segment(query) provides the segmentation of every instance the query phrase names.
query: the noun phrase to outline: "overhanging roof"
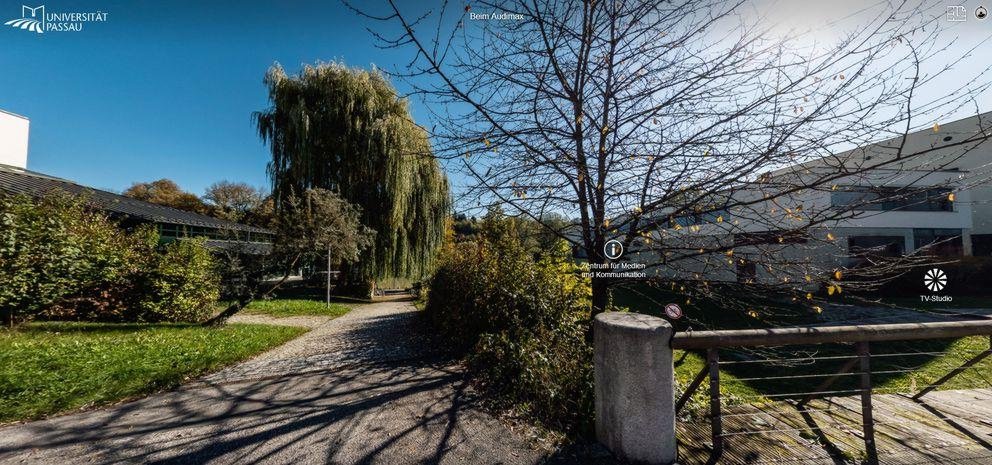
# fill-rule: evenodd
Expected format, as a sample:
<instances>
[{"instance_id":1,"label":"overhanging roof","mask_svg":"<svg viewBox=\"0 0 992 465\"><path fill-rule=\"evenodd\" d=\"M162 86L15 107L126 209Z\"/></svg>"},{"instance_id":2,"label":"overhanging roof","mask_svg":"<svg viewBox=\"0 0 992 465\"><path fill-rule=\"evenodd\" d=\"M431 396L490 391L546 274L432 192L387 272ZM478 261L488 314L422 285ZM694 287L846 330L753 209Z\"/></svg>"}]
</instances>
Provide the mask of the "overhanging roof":
<instances>
[{"instance_id":1,"label":"overhanging roof","mask_svg":"<svg viewBox=\"0 0 992 465\"><path fill-rule=\"evenodd\" d=\"M114 216L132 218L149 222L171 224L245 232L271 234L271 230L233 222L135 199L118 194L88 187L63 179L0 164L0 190L15 194L21 194L37 197L60 191L76 196L84 197L93 207L106 211Z\"/></svg>"}]
</instances>

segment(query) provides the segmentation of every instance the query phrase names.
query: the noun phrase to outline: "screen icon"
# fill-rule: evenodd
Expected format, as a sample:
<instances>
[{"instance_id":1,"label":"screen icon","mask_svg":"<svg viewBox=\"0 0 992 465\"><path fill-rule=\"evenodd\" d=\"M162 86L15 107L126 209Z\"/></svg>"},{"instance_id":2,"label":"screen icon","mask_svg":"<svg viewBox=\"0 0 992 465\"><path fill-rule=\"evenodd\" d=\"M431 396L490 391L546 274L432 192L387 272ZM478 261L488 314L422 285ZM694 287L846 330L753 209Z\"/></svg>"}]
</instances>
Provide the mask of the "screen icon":
<instances>
[{"instance_id":1,"label":"screen icon","mask_svg":"<svg viewBox=\"0 0 992 465\"><path fill-rule=\"evenodd\" d=\"M949 5L946 9L946 17L947 21L954 22L962 22L966 21L967 17L967 10L964 6L960 5Z\"/></svg>"}]
</instances>

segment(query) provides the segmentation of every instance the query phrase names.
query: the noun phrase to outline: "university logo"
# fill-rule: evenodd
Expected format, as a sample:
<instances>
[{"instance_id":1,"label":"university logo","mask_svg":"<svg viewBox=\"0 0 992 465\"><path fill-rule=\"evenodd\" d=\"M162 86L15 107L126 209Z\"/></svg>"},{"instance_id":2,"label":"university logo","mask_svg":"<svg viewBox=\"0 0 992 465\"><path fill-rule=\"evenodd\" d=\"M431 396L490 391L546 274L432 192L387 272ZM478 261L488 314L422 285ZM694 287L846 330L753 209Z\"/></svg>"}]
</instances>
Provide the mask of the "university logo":
<instances>
[{"instance_id":1,"label":"university logo","mask_svg":"<svg viewBox=\"0 0 992 465\"><path fill-rule=\"evenodd\" d=\"M46 11L46 5L32 7L22 4L21 13L21 18L8 21L3 24L11 27L41 34L48 32L81 32L87 23L95 23L106 22L108 18L108 13L100 11Z\"/></svg>"},{"instance_id":2,"label":"university logo","mask_svg":"<svg viewBox=\"0 0 992 465\"><path fill-rule=\"evenodd\" d=\"M40 34L44 33L45 10L45 6L41 5L33 8L22 4L21 18L8 21L3 24L13 27L30 31Z\"/></svg>"}]
</instances>

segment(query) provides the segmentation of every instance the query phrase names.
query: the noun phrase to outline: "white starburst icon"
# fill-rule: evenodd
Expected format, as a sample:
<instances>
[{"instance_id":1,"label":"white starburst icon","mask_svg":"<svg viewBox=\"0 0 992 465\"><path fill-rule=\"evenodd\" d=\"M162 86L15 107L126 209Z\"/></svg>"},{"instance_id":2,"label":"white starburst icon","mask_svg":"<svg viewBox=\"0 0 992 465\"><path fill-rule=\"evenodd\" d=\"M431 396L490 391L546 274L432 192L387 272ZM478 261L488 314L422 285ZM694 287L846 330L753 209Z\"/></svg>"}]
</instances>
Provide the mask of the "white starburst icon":
<instances>
[{"instance_id":1,"label":"white starburst icon","mask_svg":"<svg viewBox=\"0 0 992 465\"><path fill-rule=\"evenodd\" d=\"M924 278L924 284L930 291L937 292L942 290L947 285L947 275L940 269L934 268L926 271Z\"/></svg>"}]
</instances>

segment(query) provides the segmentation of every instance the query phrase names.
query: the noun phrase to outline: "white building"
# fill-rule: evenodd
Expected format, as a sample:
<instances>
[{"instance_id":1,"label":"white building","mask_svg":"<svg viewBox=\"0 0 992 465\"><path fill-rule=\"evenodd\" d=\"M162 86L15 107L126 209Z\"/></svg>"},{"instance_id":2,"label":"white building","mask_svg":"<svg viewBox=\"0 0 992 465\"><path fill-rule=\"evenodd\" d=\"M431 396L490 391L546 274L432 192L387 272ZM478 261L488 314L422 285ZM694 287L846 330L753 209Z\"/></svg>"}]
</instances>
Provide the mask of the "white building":
<instances>
[{"instance_id":1,"label":"white building","mask_svg":"<svg viewBox=\"0 0 992 465\"><path fill-rule=\"evenodd\" d=\"M992 142L960 144L980 134L992 134L992 112L910 133L905 139L900 137L848 152L775 172L770 176L781 176L807 169L837 171L844 168L854 170L885 162L884 168L871 170L867 175L840 182L839 192L831 192L831 206L843 207L845 203L859 200L857 192L902 187L929 188L930 198L910 197L904 203L882 201L860 211L856 217L832 225L845 237L866 238L903 236L902 252L913 252L941 238L947 240L936 250L940 255L963 256L992 256ZM900 161L895 157L901 145L902 153L919 154ZM872 194L861 194L860 200Z\"/></svg>"},{"instance_id":2,"label":"white building","mask_svg":"<svg viewBox=\"0 0 992 465\"><path fill-rule=\"evenodd\" d=\"M90 207L104 211L123 228L130 229L139 225L153 225L158 232L162 243L189 237L206 237L208 247L230 247L232 236L247 242L246 250L251 253L263 253L270 249L273 232L264 228L232 222L197 213L172 208L81 185L69 180L27 170L29 122L27 118L0 110L0 195L9 194L42 197L57 191L84 198Z\"/></svg>"},{"instance_id":3,"label":"white building","mask_svg":"<svg viewBox=\"0 0 992 465\"><path fill-rule=\"evenodd\" d=\"M29 120L22 116L0 110L0 165L5 165L16 168L25 169L27 165L29 124Z\"/></svg>"},{"instance_id":4,"label":"white building","mask_svg":"<svg viewBox=\"0 0 992 465\"><path fill-rule=\"evenodd\" d=\"M753 199L753 205L733 211L716 210L678 219L653 239L688 250L661 259L679 262L660 267L659 274L670 278L689 273L715 281L761 282L810 281L810 276L821 276L826 271L854 265L872 255L901 256L926 249L927 254L946 256L992 256L992 142L960 144L980 132L989 133L992 126L992 113L987 113L907 135L836 155L780 169L762 176L758 182L734 190L732 205ZM635 261L660 259L653 253L642 249L641 257L628 257ZM824 176L845 173L853 174L840 176L827 185L820 183ZM794 186L822 184L782 196ZM900 161L895 157L902 144L902 153L917 154ZM792 235L788 232L806 227L806 233Z\"/></svg>"}]
</instances>

